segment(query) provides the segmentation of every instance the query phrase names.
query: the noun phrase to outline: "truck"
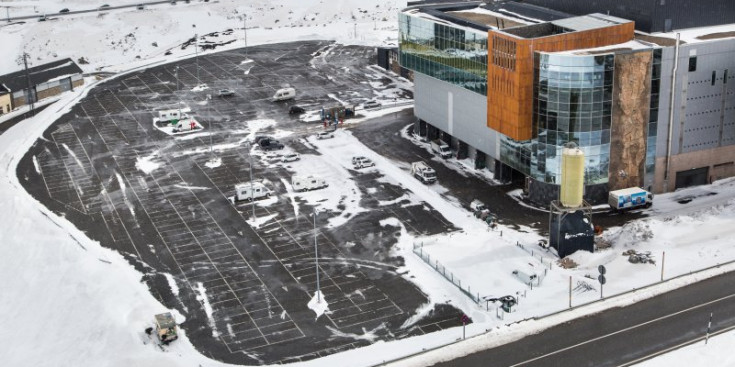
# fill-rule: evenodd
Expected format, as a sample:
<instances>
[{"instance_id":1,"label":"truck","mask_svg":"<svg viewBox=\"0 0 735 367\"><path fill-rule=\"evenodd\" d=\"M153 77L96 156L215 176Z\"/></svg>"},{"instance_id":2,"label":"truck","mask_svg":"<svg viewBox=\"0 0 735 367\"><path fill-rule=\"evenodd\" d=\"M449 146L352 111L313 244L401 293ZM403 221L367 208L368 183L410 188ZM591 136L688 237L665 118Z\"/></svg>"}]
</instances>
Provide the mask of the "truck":
<instances>
[{"instance_id":1,"label":"truck","mask_svg":"<svg viewBox=\"0 0 735 367\"><path fill-rule=\"evenodd\" d=\"M609 193L608 203L613 210L625 210L640 207L650 207L653 203L653 194L643 189L636 187L629 188L623 189L608 192Z\"/></svg>"},{"instance_id":2,"label":"truck","mask_svg":"<svg viewBox=\"0 0 735 367\"><path fill-rule=\"evenodd\" d=\"M430 184L436 182L437 178L436 176L436 172L423 161L419 161L417 162L413 162L411 166L411 174L415 177L422 182L426 184Z\"/></svg>"},{"instance_id":3,"label":"truck","mask_svg":"<svg viewBox=\"0 0 735 367\"><path fill-rule=\"evenodd\" d=\"M452 156L452 152L449 146L444 142L438 139L430 141L432 151L436 153L442 157L443 158L448 158Z\"/></svg>"},{"instance_id":4,"label":"truck","mask_svg":"<svg viewBox=\"0 0 735 367\"><path fill-rule=\"evenodd\" d=\"M234 202L247 200L248 201L271 197L272 191L266 187L263 183L257 182L247 182L235 186L236 192L234 198Z\"/></svg>"},{"instance_id":5,"label":"truck","mask_svg":"<svg viewBox=\"0 0 735 367\"><path fill-rule=\"evenodd\" d=\"M319 189L327 187L328 185L324 179L320 177L312 175L308 175L304 176L292 176L292 186L295 191L300 192Z\"/></svg>"},{"instance_id":6,"label":"truck","mask_svg":"<svg viewBox=\"0 0 735 367\"><path fill-rule=\"evenodd\" d=\"M156 333L161 343L166 345L172 341L176 340L178 338L177 331L177 326L175 321L171 313L168 312L164 313L155 315L155 325Z\"/></svg>"}]
</instances>

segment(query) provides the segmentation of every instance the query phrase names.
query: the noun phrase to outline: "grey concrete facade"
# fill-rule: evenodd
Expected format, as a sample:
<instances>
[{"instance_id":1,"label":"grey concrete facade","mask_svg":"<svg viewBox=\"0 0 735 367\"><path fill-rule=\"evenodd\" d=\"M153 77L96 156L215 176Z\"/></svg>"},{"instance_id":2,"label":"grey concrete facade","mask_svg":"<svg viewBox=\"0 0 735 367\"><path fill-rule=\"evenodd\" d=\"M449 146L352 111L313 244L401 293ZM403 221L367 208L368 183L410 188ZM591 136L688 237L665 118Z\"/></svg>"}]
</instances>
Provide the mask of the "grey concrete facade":
<instances>
[{"instance_id":1,"label":"grey concrete facade","mask_svg":"<svg viewBox=\"0 0 735 367\"><path fill-rule=\"evenodd\" d=\"M735 164L735 39L721 40L680 45L672 102L672 78L675 54L675 48L671 47L663 49L662 60L661 89L659 108L659 122L657 130L656 169L654 191L659 192L673 191L676 187L675 182L677 173L705 167L718 174L710 174L709 181L729 176L729 170L717 168ZM669 143L669 125L671 125L671 139ZM667 150L672 158L667 162ZM697 66L690 68L690 61ZM668 162L668 176L665 171ZM713 150L719 153L713 155Z\"/></svg>"},{"instance_id":2,"label":"grey concrete facade","mask_svg":"<svg viewBox=\"0 0 735 367\"><path fill-rule=\"evenodd\" d=\"M481 151L495 159L499 159L499 137L497 132L487 127L487 100L485 96L420 73L414 73L414 113L418 118L460 140L477 150ZM456 150L456 146L451 147Z\"/></svg>"}]
</instances>

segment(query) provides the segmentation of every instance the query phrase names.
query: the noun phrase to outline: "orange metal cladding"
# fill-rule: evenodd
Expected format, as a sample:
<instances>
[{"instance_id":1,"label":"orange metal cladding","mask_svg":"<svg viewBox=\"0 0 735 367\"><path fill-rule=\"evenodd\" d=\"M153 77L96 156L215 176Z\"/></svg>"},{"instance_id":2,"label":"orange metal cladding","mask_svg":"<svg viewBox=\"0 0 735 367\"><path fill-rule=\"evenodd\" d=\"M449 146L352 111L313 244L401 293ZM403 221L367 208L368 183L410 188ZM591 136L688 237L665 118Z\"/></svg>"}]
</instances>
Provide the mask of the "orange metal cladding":
<instances>
[{"instance_id":1,"label":"orange metal cladding","mask_svg":"<svg viewBox=\"0 0 735 367\"><path fill-rule=\"evenodd\" d=\"M533 136L532 125L533 115L534 51L550 52L592 48L624 43L634 38L634 23L630 22L607 27L537 38L526 39L498 31L492 30L488 31L488 90L487 94L488 106L487 126L517 141L530 140Z\"/></svg>"}]
</instances>

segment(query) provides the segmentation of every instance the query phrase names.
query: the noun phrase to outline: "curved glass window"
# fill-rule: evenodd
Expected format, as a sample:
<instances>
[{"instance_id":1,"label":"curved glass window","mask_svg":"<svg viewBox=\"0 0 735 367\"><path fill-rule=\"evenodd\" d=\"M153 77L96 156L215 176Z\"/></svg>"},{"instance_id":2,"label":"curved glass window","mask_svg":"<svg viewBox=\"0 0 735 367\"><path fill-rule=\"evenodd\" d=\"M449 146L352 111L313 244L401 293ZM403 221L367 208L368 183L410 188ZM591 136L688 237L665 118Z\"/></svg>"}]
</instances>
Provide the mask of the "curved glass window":
<instances>
[{"instance_id":1,"label":"curved glass window","mask_svg":"<svg viewBox=\"0 0 735 367\"><path fill-rule=\"evenodd\" d=\"M566 142L575 142L585 154L586 161L585 184L596 184L608 182L609 150L614 71L614 55L573 55L557 53L536 53L534 63L535 70L534 123L536 136L545 136L544 142L539 141L536 151L546 154L536 154L535 164L531 165L530 172L533 177L544 182L561 183L561 149Z\"/></svg>"},{"instance_id":2,"label":"curved glass window","mask_svg":"<svg viewBox=\"0 0 735 367\"><path fill-rule=\"evenodd\" d=\"M585 154L585 184L608 183L608 175L610 144L610 135L614 71L614 55L576 55L556 53L534 53L534 107L533 124L534 138L524 142L518 142L506 137L501 138L501 161L539 181L557 184L561 184L561 157L563 145L569 142L575 142Z\"/></svg>"},{"instance_id":3,"label":"curved glass window","mask_svg":"<svg viewBox=\"0 0 735 367\"><path fill-rule=\"evenodd\" d=\"M473 32L467 29L454 27L437 23L430 20L402 13L399 17L399 45L400 65L406 68L454 84L483 95L487 95L487 33Z\"/></svg>"}]
</instances>

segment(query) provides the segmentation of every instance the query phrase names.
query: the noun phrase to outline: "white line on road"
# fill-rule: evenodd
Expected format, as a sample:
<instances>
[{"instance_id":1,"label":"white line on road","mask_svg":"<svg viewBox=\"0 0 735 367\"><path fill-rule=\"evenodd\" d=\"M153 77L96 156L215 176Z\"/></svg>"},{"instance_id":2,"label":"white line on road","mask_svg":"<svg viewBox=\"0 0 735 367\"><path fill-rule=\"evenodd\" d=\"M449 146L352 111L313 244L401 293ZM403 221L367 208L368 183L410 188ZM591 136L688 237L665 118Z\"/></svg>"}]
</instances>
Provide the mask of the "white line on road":
<instances>
[{"instance_id":1,"label":"white line on road","mask_svg":"<svg viewBox=\"0 0 735 367\"><path fill-rule=\"evenodd\" d=\"M614 335L628 331L662 320L690 311L728 299L735 297L735 293L727 296L714 300L679 311L651 320L635 325L610 333L573 345L537 357L509 366L510 367L516 367L530 363L553 355L573 349L577 347L604 339Z\"/></svg>"}]
</instances>

